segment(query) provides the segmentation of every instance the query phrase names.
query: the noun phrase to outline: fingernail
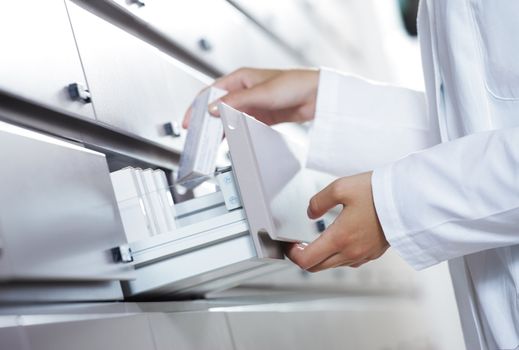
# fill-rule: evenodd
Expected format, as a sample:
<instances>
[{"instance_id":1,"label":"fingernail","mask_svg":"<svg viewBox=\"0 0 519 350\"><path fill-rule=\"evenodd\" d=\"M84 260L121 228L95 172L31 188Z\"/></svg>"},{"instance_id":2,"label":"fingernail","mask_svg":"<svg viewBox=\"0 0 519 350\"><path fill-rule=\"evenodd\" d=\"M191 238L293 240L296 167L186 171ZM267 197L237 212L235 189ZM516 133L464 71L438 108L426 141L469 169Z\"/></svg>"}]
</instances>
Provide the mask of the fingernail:
<instances>
[{"instance_id":1,"label":"fingernail","mask_svg":"<svg viewBox=\"0 0 519 350\"><path fill-rule=\"evenodd\" d=\"M296 245L298 249L303 250L305 249L308 244L304 242L300 242L302 243L299 243Z\"/></svg>"},{"instance_id":2,"label":"fingernail","mask_svg":"<svg viewBox=\"0 0 519 350\"><path fill-rule=\"evenodd\" d=\"M210 114L216 117L220 116L219 115L218 106L216 103L213 103L209 105L208 110Z\"/></svg>"},{"instance_id":3,"label":"fingernail","mask_svg":"<svg viewBox=\"0 0 519 350\"><path fill-rule=\"evenodd\" d=\"M307 216L310 218L312 218L312 211L310 207L308 207L307 210Z\"/></svg>"}]
</instances>

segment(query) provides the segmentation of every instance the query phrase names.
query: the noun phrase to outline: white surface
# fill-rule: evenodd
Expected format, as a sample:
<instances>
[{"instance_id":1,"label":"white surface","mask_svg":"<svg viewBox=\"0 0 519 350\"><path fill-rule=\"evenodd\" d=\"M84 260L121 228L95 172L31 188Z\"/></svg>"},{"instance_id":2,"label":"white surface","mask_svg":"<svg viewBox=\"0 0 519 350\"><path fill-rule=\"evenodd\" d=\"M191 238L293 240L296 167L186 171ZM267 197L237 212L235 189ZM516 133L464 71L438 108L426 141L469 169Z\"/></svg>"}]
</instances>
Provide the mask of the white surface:
<instances>
[{"instance_id":1,"label":"white surface","mask_svg":"<svg viewBox=\"0 0 519 350\"><path fill-rule=\"evenodd\" d=\"M221 103L220 110L231 155L233 167L249 223L253 234L265 232L274 240L290 241L311 241L316 238L317 230L315 223L307 218L306 211L307 205L310 198L315 192L313 179L304 167L304 146L299 145L277 131L253 118Z\"/></svg>"},{"instance_id":2,"label":"white surface","mask_svg":"<svg viewBox=\"0 0 519 350\"><path fill-rule=\"evenodd\" d=\"M189 181L214 174L215 165L218 149L223 137L223 127L220 119L210 115L208 111L208 105L226 94L227 91L213 87L209 87L199 95L192 104L191 117L190 121L184 149L181 156L178 174L177 183L184 184L189 187Z\"/></svg>"},{"instance_id":3,"label":"white surface","mask_svg":"<svg viewBox=\"0 0 519 350\"><path fill-rule=\"evenodd\" d=\"M176 228L175 217L176 216L173 199L171 194L169 185L166 178L164 171L159 169L153 171L154 182L160 200L162 213L165 219L168 232L172 231Z\"/></svg>"},{"instance_id":4,"label":"white surface","mask_svg":"<svg viewBox=\"0 0 519 350\"><path fill-rule=\"evenodd\" d=\"M122 221L128 242L132 242L147 238L151 236L149 229L148 217L144 207L143 196L137 183L135 170L129 167L113 172L110 174Z\"/></svg>"},{"instance_id":5,"label":"white surface","mask_svg":"<svg viewBox=\"0 0 519 350\"><path fill-rule=\"evenodd\" d=\"M166 209L161 197L158 187L156 185L154 177L154 170L150 169L143 169L145 170L139 171L143 180L145 191L144 195L148 198L151 207L151 211L150 215L155 221L157 229L157 234L165 233L170 231L170 227L168 226L168 222L165 217Z\"/></svg>"},{"instance_id":6,"label":"white surface","mask_svg":"<svg viewBox=\"0 0 519 350\"><path fill-rule=\"evenodd\" d=\"M11 2L3 2L0 14L0 32L5 34L0 36L0 45L2 53L0 55L0 89L55 109L61 110L94 120L94 112L91 104L75 101L70 98L66 88L70 83L78 83L88 88L83 72L70 26L66 9L62 0L41 1L37 0L20 0Z\"/></svg>"},{"instance_id":7,"label":"white surface","mask_svg":"<svg viewBox=\"0 0 519 350\"><path fill-rule=\"evenodd\" d=\"M228 73L243 66L276 68L297 66L302 63L287 50L254 24L243 14L225 0L192 0L188 2L181 0L159 0L147 1L147 5L140 7L126 0L109 0L119 3L121 6L152 25L174 42L209 65L224 73ZM200 40L204 40L209 47L204 49L200 44Z\"/></svg>"},{"instance_id":8,"label":"white surface","mask_svg":"<svg viewBox=\"0 0 519 350\"><path fill-rule=\"evenodd\" d=\"M130 34L70 1L66 2L82 64L90 90L97 120L105 125L136 137L141 137L174 151L182 151L186 132L182 128L180 138L165 134L164 124L171 122L181 123L182 117L197 93L210 82L210 78L196 71L185 64L167 55L151 45Z\"/></svg>"},{"instance_id":9,"label":"white surface","mask_svg":"<svg viewBox=\"0 0 519 350\"><path fill-rule=\"evenodd\" d=\"M232 170L227 172L223 173L217 175L216 178L223 196L226 208L230 211L242 206L240 195L237 189L237 183L236 185L235 180Z\"/></svg>"}]
</instances>

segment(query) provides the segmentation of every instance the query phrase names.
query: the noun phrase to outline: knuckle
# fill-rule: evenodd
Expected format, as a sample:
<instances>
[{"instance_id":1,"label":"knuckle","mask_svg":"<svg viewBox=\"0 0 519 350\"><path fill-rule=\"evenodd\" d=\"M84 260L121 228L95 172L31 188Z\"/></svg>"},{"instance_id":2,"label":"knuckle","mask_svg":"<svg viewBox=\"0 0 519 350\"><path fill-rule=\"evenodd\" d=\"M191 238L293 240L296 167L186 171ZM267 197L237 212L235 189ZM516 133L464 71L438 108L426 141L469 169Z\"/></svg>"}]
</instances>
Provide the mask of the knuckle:
<instances>
[{"instance_id":1,"label":"knuckle","mask_svg":"<svg viewBox=\"0 0 519 350\"><path fill-rule=\"evenodd\" d=\"M297 265L300 268L304 270L306 270L308 265L307 263L307 259L303 256L294 256L296 257L292 257L292 259L293 263Z\"/></svg>"},{"instance_id":2,"label":"knuckle","mask_svg":"<svg viewBox=\"0 0 519 350\"><path fill-rule=\"evenodd\" d=\"M309 208L310 208L312 212L318 212L319 210L319 201L317 197L312 197L309 202Z\"/></svg>"}]
</instances>

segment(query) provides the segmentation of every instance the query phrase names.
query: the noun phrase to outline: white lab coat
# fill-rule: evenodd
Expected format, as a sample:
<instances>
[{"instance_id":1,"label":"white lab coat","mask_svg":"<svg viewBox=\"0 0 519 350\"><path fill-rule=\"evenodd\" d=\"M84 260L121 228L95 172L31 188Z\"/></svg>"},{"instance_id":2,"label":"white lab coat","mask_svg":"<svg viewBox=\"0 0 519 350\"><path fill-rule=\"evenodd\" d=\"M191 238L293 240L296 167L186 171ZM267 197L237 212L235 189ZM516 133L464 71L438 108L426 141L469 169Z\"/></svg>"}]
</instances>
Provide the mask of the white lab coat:
<instances>
[{"instance_id":1,"label":"white lab coat","mask_svg":"<svg viewBox=\"0 0 519 350\"><path fill-rule=\"evenodd\" d=\"M445 1L423 0L420 7L418 25L426 85L427 120L414 125L405 119L386 120L349 111L347 106L358 106L360 100L371 112L387 110L388 117L394 117L389 108L400 108L412 98L412 92L404 89L403 97L381 102L377 97L370 103L358 96L352 96L352 77L325 69L321 71L315 122L310 134L309 166L343 176L374 168L372 180L375 207L386 236L392 247L414 268L421 269L448 259L458 303L467 349L519 349L519 149L519 0L451 0Z\"/></svg>"}]
</instances>

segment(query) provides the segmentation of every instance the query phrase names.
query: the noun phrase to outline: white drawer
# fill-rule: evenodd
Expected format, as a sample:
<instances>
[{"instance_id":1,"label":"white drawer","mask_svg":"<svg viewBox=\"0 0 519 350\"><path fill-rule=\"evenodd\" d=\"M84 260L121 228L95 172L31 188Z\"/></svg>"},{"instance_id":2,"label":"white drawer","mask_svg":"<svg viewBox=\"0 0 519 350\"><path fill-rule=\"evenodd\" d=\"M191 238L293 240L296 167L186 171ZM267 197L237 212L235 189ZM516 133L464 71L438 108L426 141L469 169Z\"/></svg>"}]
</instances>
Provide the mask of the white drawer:
<instances>
[{"instance_id":1,"label":"white drawer","mask_svg":"<svg viewBox=\"0 0 519 350\"><path fill-rule=\"evenodd\" d=\"M194 0L190 1L174 0L155 0L145 1L145 6L140 6L134 2L129 2L125 0L106 0L116 2L123 8L131 12L162 32L173 41L206 63L225 73L229 72L243 66L260 67L289 67L303 64L300 60L272 38L243 14L227 2L223 0Z\"/></svg>"},{"instance_id":2,"label":"white drawer","mask_svg":"<svg viewBox=\"0 0 519 350\"><path fill-rule=\"evenodd\" d=\"M21 0L2 3L2 9L0 13L0 45L1 49L0 60L0 89L7 92L52 108L69 112L87 118L94 118L93 110L90 103L72 100L67 89L69 84L76 83L87 88L67 14L65 6L62 0L41 1L37 0Z\"/></svg>"},{"instance_id":3,"label":"white drawer","mask_svg":"<svg viewBox=\"0 0 519 350\"><path fill-rule=\"evenodd\" d=\"M212 80L168 56L152 46L138 39L71 2L67 2L70 16L80 54L91 91L92 99L98 121L122 131L136 135L160 145L176 151L182 150L186 132L180 126L184 114L195 95ZM180 132L180 136L168 135L164 127L169 123L176 123Z\"/></svg>"},{"instance_id":4,"label":"white drawer","mask_svg":"<svg viewBox=\"0 0 519 350\"><path fill-rule=\"evenodd\" d=\"M235 2L256 20L275 34L303 56L311 63L317 66L328 66L337 68L341 68L347 66L347 55L341 56L338 50L331 46L333 39L325 36L321 31L322 23L304 11L304 2L293 0L276 1L278 0L255 1L253 0L236 0Z\"/></svg>"},{"instance_id":5,"label":"white drawer","mask_svg":"<svg viewBox=\"0 0 519 350\"><path fill-rule=\"evenodd\" d=\"M151 329L154 336L156 348L158 350L180 349L189 350L211 349L212 350L223 350L234 349L233 340L226 322L226 317L224 313L210 312L205 311L201 312L154 313L148 315Z\"/></svg>"},{"instance_id":6,"label":"white drawer","mask_svg":"<svg viewBox=\"0 0 519 350\"><path fill-rule=\"evenodd\" d=\"M4 150L0 153L2 168L0 178L0 238L2 242L0 254L0 281L9 283L0 286L0 299L13 297L3 288L12 289L14 282L27 282L52 281L57 283L95 281L100 283L129 278L130 268L113 260L111 249L126 242L110 180L107 163L104 155L66 142L4 123L0 123L0 142Z\"/></svg>"},{"instance_id":7,"label":"white drawer","mask_svg":"<svg viewBox=\"0 0 519 350\"><path fill-rule=\"evenodd\" d=\"M6 349L10 349L29 350L26 346L27 345L23 338L22 331L21 327L18 324L18 316L0 316L0 337L2 344L2 348Z\"/></svg>"},{"instance_id":8,"label":"white drawer","mask_svg":"<svg viewBox=\"0 0 519 350\"><path fill-rule=\"evenodd\" d=\"M112 315L85 315L43 315L21 316L19 321L31 350L61 350L119 349L132 350L155 349L153 338L146 314Z\"/></svg>"}]
</instances>

